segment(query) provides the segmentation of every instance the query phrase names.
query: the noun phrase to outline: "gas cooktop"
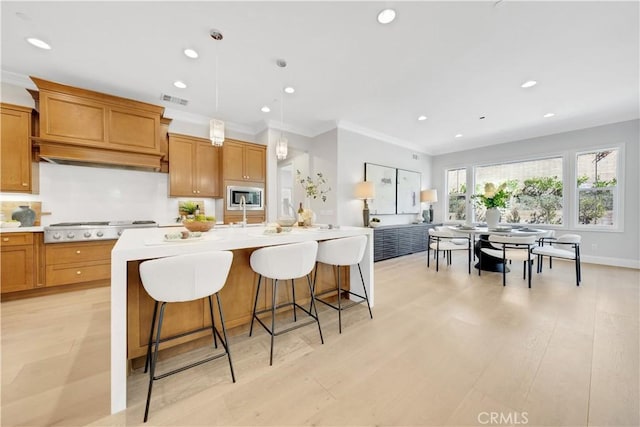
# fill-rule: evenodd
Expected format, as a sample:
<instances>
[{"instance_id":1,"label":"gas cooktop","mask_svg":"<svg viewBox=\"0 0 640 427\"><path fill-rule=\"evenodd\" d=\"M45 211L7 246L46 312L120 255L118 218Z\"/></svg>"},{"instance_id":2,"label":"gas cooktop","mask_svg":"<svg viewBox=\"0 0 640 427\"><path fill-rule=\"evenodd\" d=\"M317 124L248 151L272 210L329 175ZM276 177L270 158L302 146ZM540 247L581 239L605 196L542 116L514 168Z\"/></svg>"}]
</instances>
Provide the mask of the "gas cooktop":
<instances>
[{"instance_id":1,"label":"gas cooktop","mask_svg":"<svg viewBox=\"0 0 640 427\"><path fill-rule=\"evenodd\" d=\"M44 243L56 243L80 241L105 240L116 240L126 228L133 228L156 227L159 225L154 221L150 220L137 220L133 221L127 220L120 220L116 221L89 221L67 222L52 224L44 228Z\"/></svg>"}]
</instances>

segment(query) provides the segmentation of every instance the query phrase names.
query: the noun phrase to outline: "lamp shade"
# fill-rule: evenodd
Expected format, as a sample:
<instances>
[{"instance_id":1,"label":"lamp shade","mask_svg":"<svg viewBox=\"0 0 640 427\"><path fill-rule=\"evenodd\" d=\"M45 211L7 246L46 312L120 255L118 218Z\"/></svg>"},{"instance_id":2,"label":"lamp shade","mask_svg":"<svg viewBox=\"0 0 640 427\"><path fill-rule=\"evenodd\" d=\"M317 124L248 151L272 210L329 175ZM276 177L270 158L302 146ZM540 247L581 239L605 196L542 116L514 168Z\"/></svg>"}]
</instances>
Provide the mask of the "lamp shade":
<instances>
[{"instance_id":1,"label":"lamp shade","mask_svg":"<svg viewBox=\"0 0 640 427\"><path fill-rule=\"evenodd\" d=\"M374 187L373 182L364 181L356 184L355 191L355 197L358 199L373 199L375 196L375 191Z\"/></svg>"},{"instance_id":2,"label":"lamp shade","mask_svg":"<svg viewBox=\"0 0 640 427\"><path fill-rule=\"evenodd\" d=\"M420 194L420 198L421 202L436 202L438 201L437 194L437 190L435 189L430 189L426 190L422 190Z\"/></svg>"}]
</instances>

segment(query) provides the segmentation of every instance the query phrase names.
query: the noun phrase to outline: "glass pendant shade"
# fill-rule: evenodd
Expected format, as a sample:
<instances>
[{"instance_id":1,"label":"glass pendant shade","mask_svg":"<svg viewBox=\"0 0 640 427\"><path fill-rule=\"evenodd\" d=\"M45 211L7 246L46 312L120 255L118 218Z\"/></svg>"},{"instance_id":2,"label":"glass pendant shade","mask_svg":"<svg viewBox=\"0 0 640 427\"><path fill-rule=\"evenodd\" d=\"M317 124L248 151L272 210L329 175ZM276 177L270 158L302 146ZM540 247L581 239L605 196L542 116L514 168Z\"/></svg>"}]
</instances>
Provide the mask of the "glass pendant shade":
<instances>
[{"instance_id":1,"label":"glass pendant shade","mask_svg":"<svg viewBox=\"0 0 640 427\"><path fill-rule=\"evenodd\" d=\"M282 160L286 159L288 152L288 141L286 137L282 136L280 136L280 137L276 144L276 155L278 160Z\"/></svg>"},{"instance_id":2,"label":"glass pendant shade","mask_svg":"<svg viewBox=\"0 0 640 427\"><path fill-rule=\"evenodd\" d=\"M224 121L216 119L212 119L210 122L210 138L212 145L217 146L222 146L225 138L225 134Z\"/></svg>"}]
</instances>

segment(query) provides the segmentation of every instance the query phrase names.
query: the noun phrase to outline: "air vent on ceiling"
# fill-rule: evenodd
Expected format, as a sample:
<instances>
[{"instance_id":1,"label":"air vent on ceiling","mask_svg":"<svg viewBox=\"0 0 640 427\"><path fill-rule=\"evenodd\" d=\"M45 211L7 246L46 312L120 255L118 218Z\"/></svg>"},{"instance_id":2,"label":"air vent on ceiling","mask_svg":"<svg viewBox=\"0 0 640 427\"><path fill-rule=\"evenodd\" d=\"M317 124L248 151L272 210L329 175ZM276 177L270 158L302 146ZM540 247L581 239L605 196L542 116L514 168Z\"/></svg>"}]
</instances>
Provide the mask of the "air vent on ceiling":
<instances>
[{"instance_id":1,"label":"air vent on ceiling","mask_svg":"<svg viewBox=\"0 0 640 427\"><path fill-rule=\"evenodd\" d=\"M183 106L187 106L189 102L188 100L169 95L165 94L161 94L161 99L164 101L178 104Z\"/></svg>"},{"instance_id":2,"label":"air vent on ceiling","mask_svg":"<svg viewBox=\"0 0 640 427\"><path fill-rule=\"evenodd\" d=\"M419 156L416 154L412 154L413 161L414 160L419 160Z\"/></svg>"}]
</instances>

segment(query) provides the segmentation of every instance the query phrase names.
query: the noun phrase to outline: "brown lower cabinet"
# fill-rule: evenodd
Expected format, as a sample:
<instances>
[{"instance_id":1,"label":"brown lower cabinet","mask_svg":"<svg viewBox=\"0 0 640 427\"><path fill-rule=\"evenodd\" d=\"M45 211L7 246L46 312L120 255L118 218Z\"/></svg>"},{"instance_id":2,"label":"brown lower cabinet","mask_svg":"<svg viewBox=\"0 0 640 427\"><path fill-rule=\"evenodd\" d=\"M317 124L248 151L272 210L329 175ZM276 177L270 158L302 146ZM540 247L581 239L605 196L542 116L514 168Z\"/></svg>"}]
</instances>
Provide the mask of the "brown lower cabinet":
<instances>
[{"instance_id":1,"label":"brown lower cabinet","mask_svg":"<svg viewBox=\"0 0 640 427\"><path fill-rule=\"evenodd\" d=\"M33 289L35 285L35 276L36 270L35 266L34 241L34 233L3 233L0 238L1 288L2 293L20 291Z\"/></svg>"},{"instance_id":2,"label":"brown lower cabinet","mask_svg":"<svg viewBox=\"0 0 640 427\"><path fill-rule=\"evenodd\" d=\"M116 240L88 242L44 244L43 233L39 232L0 233L1 267L1 286L2 300L10 300L101 286L108 286L110 282L111 251Z\"/></svg>"},{"instance_id":3,"label":"brown lower cabinet","mask_svg":"<svg viewBox=\"0 0 640 427\"><path fill-rule=\"evenodd\" d=\"M230 272L225 285L220 293L227 330L250 323L258 277L252 270L249 263L250 255L256 249L240 249L232 251L234 255ZM128 265L128 288L127 293L128 327L128 359L135 359L146 355L150 327L153 315L154 301L144 290L139 275L139 261L130 261ZM168 337L205 327L211 324L207 298L197 301L168 304L165 312L162 330L162 338ZM321 264L316 290L321 291L335 288L335 278L337 271L334 267ZM159 348L164 349L188 343L202 337L210 336L211 330L205 330L196 334L186 336L161 344ZM310 298L306 278L296 279L296 301L304 306L309 304ZM283 302L291 296L290 282L280 281L278 287L277 303ZM258 306L258 310L265 308L267 301L271 301L271 285L266 286L263 280ZM343 287L348 288L349 278L348 267L342 267ZM214 297L214 315L219 328L218 313Z\"/></svg>"},{"instance_id":4,"label":"brown lower cabinet","mask_svg":"<svg viewBox=\"0 0 640 427\"><path fill-rule=\"evenodd\" d=\"M45 246L45 253L46 275L45 283L47 287L97 281L110 279L111 250L115 244L115 240L103 241L82 242L74 243L61 243L49 244Z\"/></svg>"}]
</instances>

